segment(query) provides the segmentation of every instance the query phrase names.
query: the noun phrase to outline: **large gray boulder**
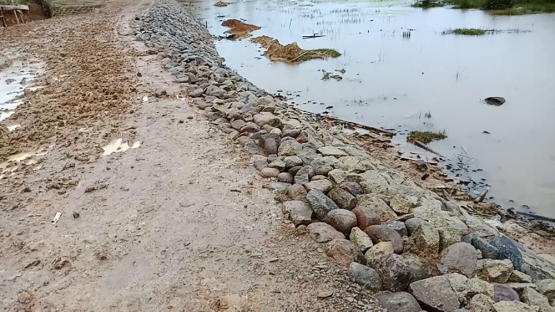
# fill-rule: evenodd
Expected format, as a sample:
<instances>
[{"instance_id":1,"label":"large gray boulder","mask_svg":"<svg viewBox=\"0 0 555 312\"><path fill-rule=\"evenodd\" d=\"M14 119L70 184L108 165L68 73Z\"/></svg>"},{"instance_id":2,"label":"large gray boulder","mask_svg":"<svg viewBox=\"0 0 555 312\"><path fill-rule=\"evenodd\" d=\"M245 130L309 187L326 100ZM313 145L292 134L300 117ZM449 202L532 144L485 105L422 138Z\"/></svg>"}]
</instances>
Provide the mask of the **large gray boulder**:
<instances>
[{"instance_id":1,"label":"large gray boulder","mask_svg":"<svg viewBox=\"0 0 555 312\"><path fill-rule=\"evenodd\" d=\"M308 193L306 197L307 201L310 203L311 207L315 214L318 219L322 221L326 219L327 214L331 211L335 209L339 209L339 207L328 197L323 193L315 189L311 189Z\"/></svg>"},{"instance_id":2,"label":"large gray boulder","mask_svg":"<svg viewBox=\"0 0 555 312\"><path fill-rule=\"evenodd\" d=\"M316 222L308 225L307 228L309 232L311 237L317 242L321 243L325 243L330 241L334 239L343 239L346 237L330 225L326 223L322 222Z\"/></svg>"},{"instance_id":3,"label":"large gray boulder","mask_svg":"<svg viewBox=\"0 0 555 312\"><path fill-rule=\"evenodd\" d=\"M502 301L494 304L494 312L538 312L540 308L536 307L532 307L524 303L517 301Z\"/></svg>"},{"instance_id":4,"label":"large gray boulder","mask_svg":"<svg viewBox=\"0 0 555 312\"><path fill-rule=\"evenodd\" d=\"M351 210L356 207L357 203L357 198L347 191L341 188L334 188L329 191L328 195L340 208L345 209Z\"/></svg>"},{"instance_id":5,"label":"large gray boulder","mask_svg":"<svg viewBox=\"0 0 555 312\"><path fill-rule=\"evenodd\" d=\"M502 235L497 237L491 241L491 245L499 250L499 255L500 259L506 259L510 260L516 270L521 270L523 263L523 258L522 254L520 250L514 241L510 238L504 235Z\"/></svg>"},{"instance_id":6,"label":"large gray boulder","mask_svg":"<svg viewBox=\"0 0 555 312\"><path fill-rule=\"evenodd\" d=\"M397 217L396 213L376 194L366 194L357 197L358 202L358 206L363 207L372 211L379 216L382 223L392 220L396 219Z\"/></svg>"},{"instance_id":7,"label":"large gray boulder","mask_svg":"<svg viewBox=\"0 0 555 312\"><path fill-rule=\"evenodd\" d=\"M439 233L435 227L428 223L424 222L413 232L411 236L412 246L415 250L420 253L427 253L436 254L439 252L439 248L440 240Z\"/></svg>"},{"instance_id":8,"label":"large gray boulder","mask_svg":"<svg viewBox=\"0 0 555 312\"><path fill-rule=\"evenodd\" d=\"M394 293L383 293L377 296L380 306L388 311L395 312L419 312L422 310L416 299L409 293L405 292L396 292Z\"/></svg>"},{"instance_id":9,"label":"large gray boulder","mask_svg":"<svg viewBox=\"0 0 555 312\"><path fill-rule=\"evenodd\" d=\"M364 288L373 291L382 291L382 281L380 275L373 269L361 264L356 262L352 262L349 266L347 274L350 279L354 282L360 285Z\"/></svg>"},{"instance_id":10,"label":"large gray boulder","mask_svg":"<svg viewBox=\"0 0 555 312\"><path fill-rule=\"evenodd\" d=\"M395 291L405 291L411 281L412 276L410 269L402 255L392 254L385 255L377 259L374 265L375 269L381 275L384 290Z\"/></svg>"},{"instance_id":11,"label":"large gray boulder","mask_svg":"<svg viewBox=\"0 0 555 312\"><path fill-rule=\"evenodd\" d=\"M326 244L325 251L326 255L333 259L337 263L344 266L350 265L352 262L356 262L365 263L366 261L364 257L358 248L350 241L346 239L334 239Z\"/></svg>"},{"instance_id":12,"label":"large gray boulder","mask_svg":"<svg viewBox=\"0 0 555 312\"><path fill-rule=\"evenodd\" d=\"M447 271L450 272L460 273L468 277L472 277L477 269L477 261L476 250L471 244L460 242L452 245L443 250L441 254L441 264L446 267Z\"/></svg>"},{"instance_id":13,"label":"large gray boulder","mask_svg":"<svg viewBox=\"0 0 555 312\"><path fill-rule=\"evenodd\" d=\"M289 220L291 220L295 226L303 225L307 225L311 223L312 216L313 212L309 205L305 202L301 201L288 201L283 203L283 213L287 215Z\"/></svg>"},{"instance_id":14,"label":"large gray boulder","mask_svg":"<svg viewBox=\"0 0 555 312\"><path fill-rule=\"evenodd\" d=\"M453 290L447 276L438 276L414 282L410 284L409 289L410 293L416 298L422 307L428 311L437 312L452 311L460 307L460 304L457 293Z\"/></svg>"},{"instance_id":15,"label":"large gray boulder","mask_svg":"<svg viewBox=\"0 0 555 312\"><path fill-rule=\"evenodd\" d=\"M481 266L481 273L488 281L498 283L506 283L511 275L513 270L513 266L510 260L506 259L507 260L496 260L487 259L479 261L479 266Z\"/></svg>"}]
</instances>

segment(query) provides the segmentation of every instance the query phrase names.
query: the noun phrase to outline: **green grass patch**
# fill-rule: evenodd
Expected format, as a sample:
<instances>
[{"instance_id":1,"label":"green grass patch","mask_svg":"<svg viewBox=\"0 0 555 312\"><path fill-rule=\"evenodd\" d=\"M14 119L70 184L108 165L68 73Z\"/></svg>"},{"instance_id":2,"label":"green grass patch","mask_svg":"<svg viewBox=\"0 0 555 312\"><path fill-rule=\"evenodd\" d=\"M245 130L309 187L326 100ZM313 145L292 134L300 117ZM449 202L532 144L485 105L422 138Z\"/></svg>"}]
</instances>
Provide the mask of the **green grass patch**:
<instances>
[{"instance_id":1,"label":"green grass patch","mask_svg":"<svg viewBox=\"0 0 555 312\"><path fill-rule=\"evenodd\" d=\"M422 131L412 131L407 138L408 143L409 142L413 142L418 141L427 144L433 141L436 141L441 140L447 138L447 136L445 130L440 132Z\"/></svg>"},{"instance_id":2,"label":"green grass patch","mask_svg":"<svg viewBox=\"0 0 555 312\"><path fill-rule=\"evenodd\" d=\"M555 0L444 0L445 2L454 6L454 8L463 9L480 9L488 11L493 15L522 15L527 14L550 13L555 12Z\"/></svg>"},{"instance_id":3,"label":"green grass patch","mask_svg":"<svg viewBox=\"0 0 555 312\"><path fill-rule=\"evenodd\" d=\"M442 34L446 35L449 34L463 35L470 36L476 36L485 35L486 31L482 29L470 28L458 28L456 29L449 29L442 32Z\"/></svg>"},{"instance_id":4,"label":"green grass patch","mask_svg":"<svg viewBox=\"0 0 555 312\"><path fill-rule=\"evenodd\" d=\"M336 58L340 56L342 54L335 50L331 49L315 49L313 50L308 50L295 60L297 62L302 62L314 59Z\"/></svg>"}]
</instances>

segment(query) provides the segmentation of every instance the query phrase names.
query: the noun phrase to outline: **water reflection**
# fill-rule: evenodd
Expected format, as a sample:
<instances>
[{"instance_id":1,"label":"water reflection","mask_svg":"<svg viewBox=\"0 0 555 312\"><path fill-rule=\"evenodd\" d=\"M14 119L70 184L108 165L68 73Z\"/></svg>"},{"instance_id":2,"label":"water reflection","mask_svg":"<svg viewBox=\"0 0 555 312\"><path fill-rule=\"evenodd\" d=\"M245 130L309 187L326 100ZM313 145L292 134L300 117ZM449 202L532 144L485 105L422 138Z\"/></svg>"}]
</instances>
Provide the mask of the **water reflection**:
<instances>
[{"instance_id":1,"label":"water reflection","mask_svg":"<svg viewBox=\"0 0 555 312\"><path fill-rule=\"evenodd\" d=\"M428 10L416 9L400 2L336 1L301 2L293 1L250 1L235 3L224 8L213 7L211 2L196 2L198 17L207 20L211 32L219 36L227 29L219 25L224 18L241 18L262 28L253 36L266 35L276 38L284 44L296 42L304 49L333 48L342 53L341 57L324 61L316 60L297 65L273 63L261 56L263 49L247 41L217 41L217 48L229 66L254 83L270 92L282 90L292 93L294 103L305 109L321 113L331 104L334 116L385 128L446 130L448 139L430 144L433 149L454 160L462 157L474 170L473 179L493 186L489 194L498 202L517 207L524 203L543 215L555 217L555 13L523 16L491 16L481 11L438 8ZM462 36L441 34L447 29L463 27L502 30L525 30L530 32L503 31L481 36ZM503 96L508 101L500 107L486 105L481 100L490 96ZM344 68L343 80L322 80L322 70L332 72ZM302 35L325 34L323 38L302 40ZM410 29L410 39L402 34ZM432 118L421 118L426 113L430 113Z\"/></svg>"}]
</instances>

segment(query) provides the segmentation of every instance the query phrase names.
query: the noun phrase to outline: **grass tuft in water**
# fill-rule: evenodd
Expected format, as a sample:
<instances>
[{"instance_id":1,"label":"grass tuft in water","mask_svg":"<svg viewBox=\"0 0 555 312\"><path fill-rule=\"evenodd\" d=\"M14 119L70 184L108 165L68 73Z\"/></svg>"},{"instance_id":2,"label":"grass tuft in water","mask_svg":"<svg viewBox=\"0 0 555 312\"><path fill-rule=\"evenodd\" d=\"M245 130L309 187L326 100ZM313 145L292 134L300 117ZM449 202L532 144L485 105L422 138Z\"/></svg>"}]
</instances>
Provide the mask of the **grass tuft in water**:
<instances>
[{"instance_id":1,"label":"grass tuft in water","mask_svg":"<svg viewBox=\"0 0 555 312\"><path fill-rule=\"evenodd\" d=\"M527 14L550 13L555 12L555 1L551 0L443 0L459 9L480 9L488 11L493 15L523 15Z\"/></svg>"},{"instance_id":2,"label":"grass tuft in water","mask_svg":"<svg viewBox=\"0 0 555 312\"><path fill-rule=\"evenodd\" d=\"M427 144L433 141L436 141L441 140L447 138L447 136L445 130L440 132L422 131L412 131L407 138L408 143L409 142L413 142L418 141Z\"/></svg>"},{"instance_id":3,"label":"grass tuft in water","mask_svg":"<svg viewBox=\"0 0 555 312\"><path fill-rule=\"evenodd\" d=\"M486 31L482 29L470 28L459 28L455 29L449 29L442 32L442 34L446 35L449 34L463 35L474 36L485 35Z\"/></svg>"}]
</instances>

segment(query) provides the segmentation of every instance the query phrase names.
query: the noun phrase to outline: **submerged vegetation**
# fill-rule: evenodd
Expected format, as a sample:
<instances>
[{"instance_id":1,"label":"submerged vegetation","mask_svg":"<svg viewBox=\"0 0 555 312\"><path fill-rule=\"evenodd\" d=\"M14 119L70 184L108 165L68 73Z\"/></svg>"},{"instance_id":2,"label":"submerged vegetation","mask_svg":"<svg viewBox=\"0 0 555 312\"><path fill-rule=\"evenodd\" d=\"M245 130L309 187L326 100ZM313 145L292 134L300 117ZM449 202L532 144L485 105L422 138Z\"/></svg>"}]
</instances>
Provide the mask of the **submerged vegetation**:
<instances>
[{"instance_id":1,"label":"submerged vegetation","mask_svg":"<svg viewBox=\"0 0 555 312\"><path fill-rule=\"evenodd\" d=\"M455 8L464 9L481 9L489 11L490 14L497 15L517 15L555 12L555 0L446 0L448 4L452 4Z\"/></svg>"},{"instance_id":2,"label":"submerged vegetation","mask_svg":"<svg viewBox=\"0 0 555 312\"><path fill-rule=\"evenodd\" d=\"M447 136L445 130L440 132L422 131L411 131L407 139L408 142L414 142L418 141L422 143L427 144L433 141L436 141L441 140L447 138Z\"/></svg>"},{"instance_id":3,"label":"submerged vegetation","mask_svg":"<svg viewBox=\"0 0 555 312\"><path fill-rule=\"evenodd\" d=\"M442 34L446 35L449 34L463 35L474 36L484 35L486 34L486 30L482 29L470 28L458 28L456 29L449 29L442 32Z\"/></svg>"}]
</instances>

